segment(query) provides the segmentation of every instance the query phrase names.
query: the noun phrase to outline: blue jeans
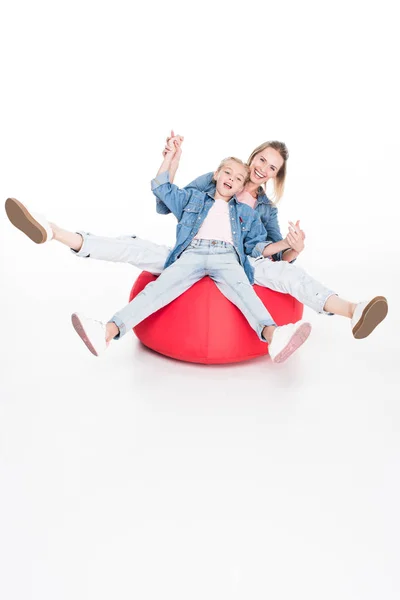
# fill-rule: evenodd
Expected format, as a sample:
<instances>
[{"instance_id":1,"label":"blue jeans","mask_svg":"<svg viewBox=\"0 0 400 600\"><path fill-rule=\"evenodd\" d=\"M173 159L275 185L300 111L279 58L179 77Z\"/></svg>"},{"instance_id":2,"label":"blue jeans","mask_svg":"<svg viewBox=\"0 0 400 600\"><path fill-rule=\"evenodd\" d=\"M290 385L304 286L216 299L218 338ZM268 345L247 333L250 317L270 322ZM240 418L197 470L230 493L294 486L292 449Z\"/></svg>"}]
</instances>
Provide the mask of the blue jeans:
<instances>
[{"instance_id":1,"label":"blue jeans","mask_svg":"<svg viewBox=\"0 0 400 600\"><path fill-rule=\"evenodd\" d=\"M274 326L275 324L271 316L253 289L238 259L236 252L231 244L215 240L193 240L177 261L164 270L155 282L151 283L126 306L112 317L109 322L115 323L120 331L116 339L124 335L131 329L150 315L169 303L182 294L199 280L208 275L216 284L222 294L238 307L257 334L260 340L266 342L261 333L265 326Z\"/></svg>"},{"instance_id":2,"label":"blue jeans","mask_svg":"<svg viewBox=\"0 0 400 600\"><path fill-rule=\"evenodd\" d=\"M163 272L164 266L171 249L166 246L159 245L137 237L127 235L116 238L102 237L83 232L79 232L83 239L83 246L78 252L72 251L76 256L116 262L128 263L140 269L156 274ZM266 258L255 258L249 257L250 263L254 269L255 283L281 293L290 294L302 303L319 313L330 314L323 309L328 298L336 293L312 277L299 266L283 261L274 262Z\"/></svg>"}]
</instances>

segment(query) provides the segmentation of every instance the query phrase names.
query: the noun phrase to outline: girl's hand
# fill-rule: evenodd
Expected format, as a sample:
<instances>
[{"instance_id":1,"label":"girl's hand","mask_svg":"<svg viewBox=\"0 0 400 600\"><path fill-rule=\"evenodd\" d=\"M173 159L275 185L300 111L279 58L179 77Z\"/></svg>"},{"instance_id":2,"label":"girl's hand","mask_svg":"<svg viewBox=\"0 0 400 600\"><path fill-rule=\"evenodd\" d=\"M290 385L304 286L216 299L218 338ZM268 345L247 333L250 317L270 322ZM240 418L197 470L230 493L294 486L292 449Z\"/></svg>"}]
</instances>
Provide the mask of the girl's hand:
<instances>
[{"instance_id":1,"label":"girl's hand","mask_svg":"<svg viewBox=\"0 0 400 600\"><path fill-rule=\"evenodd\" d=\"M288 234L285 238L290 247L298 253L304 250L305 245L304 242L305 238L305 234L303 230L301 230L300 225L300 221L298 220L295 225L293 222L289 221L289 230Z\"/></svg>"}]
</instances>

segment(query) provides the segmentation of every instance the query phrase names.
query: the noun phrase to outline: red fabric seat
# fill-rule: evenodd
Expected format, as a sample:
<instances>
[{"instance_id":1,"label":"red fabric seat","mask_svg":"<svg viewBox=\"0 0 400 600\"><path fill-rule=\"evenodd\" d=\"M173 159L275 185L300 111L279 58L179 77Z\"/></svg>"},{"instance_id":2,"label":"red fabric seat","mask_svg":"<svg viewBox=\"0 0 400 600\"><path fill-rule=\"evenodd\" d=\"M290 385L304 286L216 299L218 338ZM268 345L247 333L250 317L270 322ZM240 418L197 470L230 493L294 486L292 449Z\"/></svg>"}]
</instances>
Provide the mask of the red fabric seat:
<instances>
[{"instance_id":1,"label":"red fabric seat","mask_svg":"<svg viewBox=\"0 0 400 600\"><path fill-rule=\"evenodd\" d=\"M268 345L260 341L257 335L237 307L224 297L210 278L205 277L172 302L147 318L132 329L142 343L153 350L172 358L184 361L209 364L217 364L238 362L268 354ZM303 317L303 305L290 295L276 292L254 284L254 289L278 325L295 322ZM143 290L146 285L157 277L143 270L134 284L130 294L130 301Z\"/></svg>"}]
</instances>

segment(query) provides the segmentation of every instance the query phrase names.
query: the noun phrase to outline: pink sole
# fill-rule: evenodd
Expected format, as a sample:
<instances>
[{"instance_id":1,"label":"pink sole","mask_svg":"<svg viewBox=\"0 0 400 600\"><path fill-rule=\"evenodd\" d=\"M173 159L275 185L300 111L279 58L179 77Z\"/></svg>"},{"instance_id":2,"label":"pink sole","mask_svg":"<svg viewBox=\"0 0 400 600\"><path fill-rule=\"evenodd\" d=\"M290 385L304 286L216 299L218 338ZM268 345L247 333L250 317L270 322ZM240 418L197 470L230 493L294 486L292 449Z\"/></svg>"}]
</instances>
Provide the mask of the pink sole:
<instances>
[{"instance_id":1,"label":"pink sole","mask_svg":"<svg viewBox=\"0 0 400 600\"><path fill-rule=\"evenodd\" d=\"M285 361L306 341L310 334L311 330L311 325L308 323L303 323L295 333L292 337L289 342L281 352L277 355L273 361L275 363L281 363Z\"/></svg>"},{"instance_id":2,"label":"pink sole","mask_svg":"<svg viewBox=\"0 0 400 600\"><path fill-rule=\"evenodd\" d=\"M98 354L90 342L88 338L80 320L78 316L74 313L71 317L72 324L75 330L85 344L89 350L93 355L98 356Z\"/></svg>"}]
</instances>

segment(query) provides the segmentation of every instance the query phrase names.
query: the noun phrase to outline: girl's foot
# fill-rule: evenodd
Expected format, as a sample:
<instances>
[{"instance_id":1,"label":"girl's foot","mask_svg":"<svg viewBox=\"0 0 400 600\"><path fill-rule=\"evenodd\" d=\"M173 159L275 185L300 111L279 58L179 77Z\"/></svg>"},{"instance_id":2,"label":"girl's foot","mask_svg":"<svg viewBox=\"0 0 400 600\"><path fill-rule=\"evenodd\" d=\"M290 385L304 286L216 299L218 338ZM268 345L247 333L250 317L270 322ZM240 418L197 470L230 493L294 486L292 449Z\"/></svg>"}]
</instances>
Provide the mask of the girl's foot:
<instances>
[{"instance_id":1,"label":"girl's foot","mask_svg":"<svg viewBox=\"0 0 400 600\"><path fill-rule=\"evenodd\" d=\"M91 353L98 356L108 348L109 344L106 340L107 331L105 323L83 316L82 314L74 313L71 317L73 327L85 344Z\"/></svg>"},{"instance_id":2,"label":"girl's foot","mask_svg":"<svg viewBox=\"0 0 400 600\"><path fill-rule=\"evenodd\" d=\"M282 363L294 353L307 339L311 331L311 324L304 321L298 321L297 323L276 327L273 336L272 341L269 345L269 353L271 360L275 363Z\"/></svg>"},{"instance_id":3,"label":"girl's foot","mask_svg":"<svg viewBox=\"0 0 400 600\"><path fill-rule=\"evenodd\" d=\"M388 304L386 298L382 296L377 296L370 301L362 302L357 304L351 321L353 336L357 339L361 339L367 337L374 330L377 325L383 321L387 314L388 310Z\"/></svg>"},{"instance_id":4,"label":"girl's foot","mask_svg":"<svg viewBox=\"0 0 400 600\"><path fill-rule=\"evenodd\" d=\"M12 224L28 236L33 241L38 244L51 240L53 236L53 231L48 221L43 216L36 213L30 213L26 207L19 201L13 198L7 198L5 205L5 209L8 217Z\"/></svg>"}]
</instances>

